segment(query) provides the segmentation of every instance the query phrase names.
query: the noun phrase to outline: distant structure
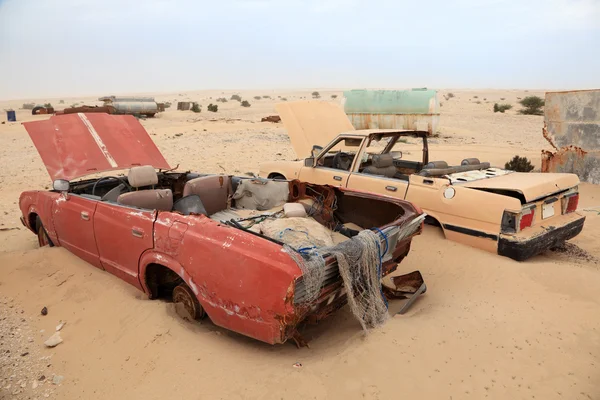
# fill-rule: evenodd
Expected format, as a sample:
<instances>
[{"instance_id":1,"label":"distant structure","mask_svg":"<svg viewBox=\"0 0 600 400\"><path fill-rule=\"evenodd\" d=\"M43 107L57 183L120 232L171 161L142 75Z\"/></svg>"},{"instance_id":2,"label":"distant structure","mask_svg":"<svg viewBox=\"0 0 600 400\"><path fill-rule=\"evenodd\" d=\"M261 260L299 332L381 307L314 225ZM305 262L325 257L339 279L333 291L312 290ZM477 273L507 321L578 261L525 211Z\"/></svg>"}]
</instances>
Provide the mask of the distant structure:
<instances>
[{"instance_id":1,"label":"distant structure","mask_svg":"<svg viewBox=\"0 0 600 400\"><path fill-rule=\"evenodd\" d=\"M191 106L191 102L178 102L177 105L177 110L185 111L190 110Z\"/></svg>"},{"instance_id":2,"label":"distant structure","mask_svg":"<svg viewBox=\"0 0 600 400\"><path fill-rule=\"evenodd\" d=\"M344 110L355 129L397 129L422 130L434 134L439 123L440 107L436 91L425 88L420 88L409 90L352 90L344 92Z\"/></svg>"},{"instance_id":3,"label":"distant structure","mask_svg":"<svg viewBox=\"0 0 600 400\"><path fill-rule=\"evenodd\" d=\"M97 99L104 102L104 107L113 107L115 115L116 114L145 115L146 116L153 117L158 111L158 105L153 97L129 97L105 96Z\"/></svg>"},{"instance_id":4,"label":"distant structure","mask_svg":"<svg viewBox=\"0 0 600 400\"><path fill-rule=\"evenodd\" d=\"M582 181L600 185L600 89L595 90L589 90L554 92L547 92L545 98L545 116L543 134L555 151L542 150L542 172L564 172L577 174Z\"/></svg>"}]
</instances>

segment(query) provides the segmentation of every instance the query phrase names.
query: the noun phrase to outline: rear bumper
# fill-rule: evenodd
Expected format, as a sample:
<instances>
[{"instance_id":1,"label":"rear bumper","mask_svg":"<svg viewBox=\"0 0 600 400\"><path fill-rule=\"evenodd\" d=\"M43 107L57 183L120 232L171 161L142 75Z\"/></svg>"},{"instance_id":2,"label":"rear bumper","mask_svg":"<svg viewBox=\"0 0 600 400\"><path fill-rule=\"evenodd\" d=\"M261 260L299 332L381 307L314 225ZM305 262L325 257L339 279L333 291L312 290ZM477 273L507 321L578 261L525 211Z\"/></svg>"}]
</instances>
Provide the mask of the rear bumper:
<instances>
[{"instance_id":1,"label":"rear bumper","mask_svg":"<svg viewBox=\"0 0 600 400\"><path fill-rule=\"evenodd\" d=\"M558 227L552 226L545 228L544 232L538 235L528 238L501 235L498 244L498 254L519 261L523 261L544 251L557 246L564 242L576 236L582 231L585 219L585 216L580 216L574 220Z\"/></svg>"}]
</instances>

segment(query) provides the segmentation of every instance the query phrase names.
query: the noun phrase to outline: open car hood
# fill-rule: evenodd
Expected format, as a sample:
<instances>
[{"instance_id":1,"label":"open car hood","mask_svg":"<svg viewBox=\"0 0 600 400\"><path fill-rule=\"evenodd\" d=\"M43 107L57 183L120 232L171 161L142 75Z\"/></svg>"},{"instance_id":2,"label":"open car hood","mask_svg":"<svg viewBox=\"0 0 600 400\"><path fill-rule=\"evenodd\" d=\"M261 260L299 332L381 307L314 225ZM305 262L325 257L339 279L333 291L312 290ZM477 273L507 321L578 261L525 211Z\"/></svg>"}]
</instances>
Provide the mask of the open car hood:
<instances>
[{"instance_id":1,"label":"open car hood","mask_svg":"<svg viewBox=\"0 0 600 400\"><path fill-rule=\"evenodd\" d=\"M579 178L574 174L550 173L521 173L515 172L504 175L462 183L457 182L453 184L472 188L491 189L510 190L519 192L523 194L527 202L530 202L561 191L569 189L579 184Z\"/></svg>"},{"instance_id":2,"label":"open car hood","mask_svg":"<svg viewBox=\"0 0 600 400\"><path fill-rule=\"evenodd\" d=\"M324 146L328 144L337 136L342 133L355 130L353 126L341 107L336 104L320 101L300 101L281 103L276 105L276 109L283 123L286 128L297 157L301 158L305 158L310 156L313 145Z\"/></svg>"},{"instance_id":3,"label":"open car hood","mask_svg":"<svg viewBox=\"0 0 600 400\"><path fill-rule=\"evenodd\" d=\"M41 157L52 180L61 179L67 180L98 172L129 168L134 166L147 165L162 169L170 169L170 167L146 131L136 118L130 115L110 115L102 113L79 113L55 116L47 120L23 123Z\"/></svg>"}]
</instances>

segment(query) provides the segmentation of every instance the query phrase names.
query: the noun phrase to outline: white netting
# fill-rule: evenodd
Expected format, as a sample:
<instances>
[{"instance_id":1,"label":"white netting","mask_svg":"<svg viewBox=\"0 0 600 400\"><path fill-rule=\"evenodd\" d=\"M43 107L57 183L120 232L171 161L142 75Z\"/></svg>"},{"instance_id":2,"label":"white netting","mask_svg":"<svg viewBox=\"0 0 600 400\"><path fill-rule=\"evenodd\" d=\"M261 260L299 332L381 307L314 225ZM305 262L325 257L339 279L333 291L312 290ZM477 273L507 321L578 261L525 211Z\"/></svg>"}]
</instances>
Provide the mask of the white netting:
<instances>
[{"instance_id":1,"label":"white netting","mask_svg":"<svg viewBox=\"0 0 600 400\"><path fill-rule=\"evenodd\" d=\"M359 321L365 331L383 324L388 318L387 307L382 296L381 289L380 252L379 248L380 236L369 230L363 230L356 236L346 241L331 247L324 247L303 256L286 245L286 250L299 266L303 273L303 283L306 294L304 301L310 303L316 300L322 288L325 276L325 261L321 255L330 254L336 258L340 274L342 278L347 295L349 305L353 314Z\"/></svg>"}]
</instances>

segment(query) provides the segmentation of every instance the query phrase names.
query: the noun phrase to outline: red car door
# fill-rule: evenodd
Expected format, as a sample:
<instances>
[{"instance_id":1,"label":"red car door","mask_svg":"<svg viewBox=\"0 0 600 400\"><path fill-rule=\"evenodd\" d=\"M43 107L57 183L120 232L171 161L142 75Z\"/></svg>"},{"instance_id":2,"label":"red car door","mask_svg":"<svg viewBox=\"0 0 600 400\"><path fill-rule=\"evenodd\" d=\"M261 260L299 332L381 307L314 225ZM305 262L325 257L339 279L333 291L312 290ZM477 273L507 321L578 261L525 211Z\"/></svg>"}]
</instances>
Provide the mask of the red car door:
<instances>
[{"instance_id":1,"label":"red car door","mask_svg":"<svg viewBox=\"0 0 600 400\"><path fill-rule=\"evenodd\" d=\"M101 264L105 270L109 272L142 290L139 278L139 260L143 252L153 247L153 227L156 216L156 210L143 210L124 206L113 203L99 202L94 217L94 226Z\"/></svg>"},{"instance_id":2,"label":"red car door","mask_svg":"<svg viewBox=\"0 0 600 400\"><path fill-rule=\"evenodd\" d=\"M61 196L56 199L53 206L52 219L54 229L55 229L59 244L89 263L101 269L98 255L98 251L94 234L93 219L94 214L98 201L72 194L65 196Z\"/></svg>"}]
</instances>

